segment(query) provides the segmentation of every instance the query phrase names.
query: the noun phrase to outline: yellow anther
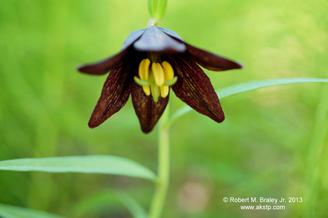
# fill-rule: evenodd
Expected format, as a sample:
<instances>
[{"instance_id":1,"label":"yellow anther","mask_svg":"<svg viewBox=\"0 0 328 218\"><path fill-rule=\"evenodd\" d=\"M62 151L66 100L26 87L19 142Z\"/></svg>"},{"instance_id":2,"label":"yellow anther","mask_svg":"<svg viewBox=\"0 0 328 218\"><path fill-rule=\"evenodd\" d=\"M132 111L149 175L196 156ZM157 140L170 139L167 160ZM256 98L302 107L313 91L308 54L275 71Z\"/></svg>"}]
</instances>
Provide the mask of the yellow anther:
<instances>
[{"instance_id":1,"label":"yellow anther","mask_svg":"<svg viewBox=\"0 0 328 218\"><path fill-rule=\"evenodd\" d=\"M157 86L161 86L163 85L165 80L164 73L163 69L160 63L154 63L156 62L152 63L152 71L155 82Z\"/></svg>"},{"instance_id":2,"label":"yellow anther","mask_svg":"<svg viewBox=\"0 0 328 218\"><path fill-rule=\"evenodd\" d=\"M169 62L164 61L163 63L162 61L162 64L165 76L165 80L172 80L174 76L174 71L172 67Z\"/></svg>"},{"instance_id":3,"label":"yellow anther","mask_svg":"<svg viewBox=\"0 0 328 218\"><path fill-rule=\"evenodd\" d=\"M166 98L168 96L169 92L169 86L164 86L166 85L160 87L160 93L162 98Z\"/></svg>"},{"instance_id":4,"label":"yellow anther","mask_svg":"<svg viewBox=\"0 0 328 218\"><path fill-rule=\"evenodd\" d=\"M150 61L149 59L144 59L140 62L139 66L139 70L138 73L141 80L142 81L148 81L149 77L149 73ZM150 87L149 85L144 85L138 84L141 85L144 92L148 97L151 94Z\"/></svg>"},{"instance_id":5,"label":"yellow anther","mask_svg":"<svg viewBox=\"0 0 328 218\"><path fill-rule=\"evenodd\" d=\"M150 60L148 59L144 59L140 62L139 67L139 71L138 71L140 79L143 80L148 80L149 76L149 72Z\"/></svg>"},{"instance_id":6,"label":"yellow anther","mask_svg":"<svg viewBox=\"0 0 328 218\"><path fill-rule=\"evenodd\" d=\"M150 86L142 86L144 93L148 96L150 96L151 93Z\"/></svg>"},{"instance_id":7,"label":"yellow anther","mask_svg":"<svg viewBox=\"0 0 328 218\"><path fill-rule=\"evenodd\" d=\"M177 77L174 76L174 71L170 63L164 61L161 63L155 62L151 62L150 59L143 59L140 63L138 73L139 77L135 76L134 79L137 84L142 87L143 91L146 96L152 96L153 102L158 102L159 97L166 98L169 94L170 86L176 82Z\"/></svg>"}]
</instances>

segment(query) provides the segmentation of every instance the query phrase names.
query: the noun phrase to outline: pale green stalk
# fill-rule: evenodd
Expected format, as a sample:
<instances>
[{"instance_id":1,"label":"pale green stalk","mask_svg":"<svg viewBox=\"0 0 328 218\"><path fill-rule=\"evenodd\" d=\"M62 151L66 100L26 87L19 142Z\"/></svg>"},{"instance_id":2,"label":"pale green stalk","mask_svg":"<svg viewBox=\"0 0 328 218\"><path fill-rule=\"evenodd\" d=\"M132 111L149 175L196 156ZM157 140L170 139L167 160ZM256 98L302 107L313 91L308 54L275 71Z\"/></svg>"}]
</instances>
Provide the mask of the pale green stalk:
<instances>
[{"instance_id":1,"label":"pale green stalk","mask_svg":"<svg viewBox=\"0 0 328 218\"><path fill-rule=\"evenodd\" d=\"M305 194L304 199L306 203L305 206L305 217L309 218L313 217L317 217L316 212L316 206L318 202L318 195L319 187L318 187L320 176L320 170L321 162L323 158L324 147L325 143L325 139L327 136L327 131L328 125L327 127L328 117L328 86L326 86L322 92L322 96L317 109L316 116L315 125L313 135L309 144L309 153L307 167L307 172L306 176L307 180Z\"/></svg>"},{"instance_id":2,"label":"pale green stalk","mask_svg":"<svg viewBox=\"0 0 328 218\"><path fill-rule=\"evenodd\" d=\"M169 108L167 107L166 111L162 117L160 123L159 129L158 150L158 177L156 183L155 192L151 204L149 218L160 218L163 210L167 193L169 182L170 165L169 152L170 143L169 138L169 126L167 125L168 121L169 113Z\"/></svg>"},{"instance_id":3,"label":"pale green stalk","mask_svg":"<svg viewBox=\"0 0 328 218\"><path fill-rule=\"evenodd\" d=\"M159 20L163 18L165 14L167 5L167 0L148 0L148 4L149 12L150 16L154 19Z\"/></svg>"}]
</instances>

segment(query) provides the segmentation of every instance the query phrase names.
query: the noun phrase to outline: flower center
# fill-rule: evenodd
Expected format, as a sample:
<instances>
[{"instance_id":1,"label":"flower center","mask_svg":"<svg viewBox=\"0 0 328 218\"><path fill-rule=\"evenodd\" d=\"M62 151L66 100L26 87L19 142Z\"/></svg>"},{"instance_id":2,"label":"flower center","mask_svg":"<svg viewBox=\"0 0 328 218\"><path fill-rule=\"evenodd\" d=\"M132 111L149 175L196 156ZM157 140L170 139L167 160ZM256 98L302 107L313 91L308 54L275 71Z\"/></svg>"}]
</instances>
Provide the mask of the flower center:
<instances>
[{"instance_id":1,"label":"flower center","mask_svg":"<svg viewBox=\"0 0 328 218\"><path fill-rule=\"evenodd\" d=\"M148 96L152 96L154 103L158 101L159 97L165 98L168 96L170 87L176 83L177 79L174 75L174 71L171 65L166 60L161 63L157 62L152 62L148 59L143 59L140 63L138 73L139 77L135 76L134 79L137 84L142 87L144 93Z\"/></svg>"}]
</instances>

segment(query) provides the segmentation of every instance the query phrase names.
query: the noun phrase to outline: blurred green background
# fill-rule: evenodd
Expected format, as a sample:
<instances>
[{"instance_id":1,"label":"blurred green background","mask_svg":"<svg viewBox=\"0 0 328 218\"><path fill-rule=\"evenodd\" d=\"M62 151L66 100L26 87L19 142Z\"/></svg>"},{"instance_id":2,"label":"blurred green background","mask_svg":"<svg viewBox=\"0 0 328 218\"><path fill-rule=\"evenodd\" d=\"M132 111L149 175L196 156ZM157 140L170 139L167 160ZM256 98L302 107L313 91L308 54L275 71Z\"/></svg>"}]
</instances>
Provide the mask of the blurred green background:
<instances>
[{"instance_id":1,"label":"blurred green background","mask_svg":"<svg viewBox=\"0 0 328 218\"><path fill-rule=\"evenodd\" d=\"M130 158L156 170L157 130L147 136L142 133L130 102L117 114L99 128L92 130L87 127L87 122L100 93L105 77L94 77L78 74L75 69L79 64L104 58L118 51L126 37L131 31L145 27L148 21L147 0L72 0L68 1L48 0L2 0L0 8L0 159L73 155L108 154ZM328 217L326 206L328 202L327 143L327 115L323 106L328 97L328 89L320 85L304 85L272 88L224 99L222 103L226 114L226 122L218 124L194 112L180 119L172 128L171 143L172 168L169 195L164 214L164 218L269 217L309 217L305 210L316 211L314 217ZM162 26L175 30L188 42L239 61L245 65L244 70L219 73L207 72L216 89L248 81L287 77L327 77L328 21L326 0L301 1L297 0L278 0L274 1L252 0L200 0L176 1L170 0ZM121 190L131 195L148 208L154 186L149 182L130 178L95 175L27 173L0 172L0 203L9 204L43 210L69 217L131 217L121 205L97 205L89 210L79 209L79 202L107 190ZM301 196L305 202L300 204L288 204L286 210L272 212L240 211L237 205L221 203L224 196L259 196L284 197ZM176 97L171 95L171 112L184 105ZM311 155L322 145L318 157ZM313 177L318 178L314 186L310 181ZM313 166L317 167L319 173L315 176ZM316 197L307 197L316 193Z\"/></svg>"}]
</instances>

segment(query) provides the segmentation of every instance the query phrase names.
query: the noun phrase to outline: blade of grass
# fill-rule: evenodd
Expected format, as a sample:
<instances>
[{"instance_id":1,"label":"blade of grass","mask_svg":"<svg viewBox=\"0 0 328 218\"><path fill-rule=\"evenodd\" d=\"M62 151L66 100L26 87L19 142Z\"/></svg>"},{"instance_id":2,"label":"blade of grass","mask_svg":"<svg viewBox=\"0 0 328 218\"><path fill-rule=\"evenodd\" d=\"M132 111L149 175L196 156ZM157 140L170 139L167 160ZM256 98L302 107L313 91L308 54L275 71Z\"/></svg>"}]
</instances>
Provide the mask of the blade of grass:
<instances>
[{"instance_id":1,"label":"blade of grass","mask_svg":"<svg viewBox=\"0 0 328 218\"><path fill-rule=\"evenodd\" d=\"M39 158L19 159L0 161L0 170L13 171L35 171L53 173L88 173L107 174L118 175L142 178L145 179L154 180L155 176L154 173L137 163L133 161L124 158L113 156L76 156L74 157L59 157Z\"/></svg>"},{"instance_id":2,"label":"blade of grass","mask_svg":"<svg viewBox=\"0 0 328 218\"><path fill-rule=\"evenodd\" d=\"M147 215L144 209L130 196L128 194L116 191L106 191L94 195L89 198L86 199L79 203L75 208L75 215L78 217L89 214L93 213L93 214L99 211L97 210L102 211L103 208L107 208L111 206L112 205L116 207L118 203L119 204L122 205L129 210L129 211L134 218L147 218Z\"/></svg>"},{"instance_id":3,"label":"blade of grass","mask_svg":"<svg viewBox=\"0 0 328 218\"><path fill-rule=\"evenodd\" d=\"M318 185L320 177L320 168L323 158L324 148L325 144L325 140L327 136L328 130L327 126L328 118L328 86L326 86L322 92L322 96L318 105L315 121L315 126L313 131L313 135L309 144L308 149L307 171L306 178L307 179L305 189L305 198L308 203L305 205L305 210L304 217L317 217L317 213L316 208L318 201L319 188Z\"/></svg>"},{"instance_id":4,"label":"blade of grass","mask_svg":"<svg viewBox=\"0 0 328 218\"><path fill-rule=\"evenodd\" d=\"M24 208L8 205L0 204L0 217L9 218L62 218L61 216L50 214L46 212L40 211Z\"/></svg>"},{"instance_id":5,"label":"blade of grass","mask_svg":"<svg viewBox=\"0 0 328 218\"><path fill-rule=\"evenodd\" d=\"M150 15L154 18L159 19L163 18L164 15L166 10L167 4L167 0L148 0L148 7Z\"/></svg>"},{"instance_id":6,"label":"blade of grass","mask_svg":"<svg viewBox=\"0 0 328 218\"><path fill-rule=\"evenodd\" d=\"M297 84L310 83L328 83L328 79L322 78L286 78L284 79L275 79L263 81L257 81L240 84L225 88L220 91L217 91L217 93L220 97L220 99L239 94L252 91L263 88L276 86L287 85ZM168 124L170 125L175 122L178 118L192 111L192 110L189 106L185 106L174 113L171 118Z\"/></svg>"}]
</instances>

